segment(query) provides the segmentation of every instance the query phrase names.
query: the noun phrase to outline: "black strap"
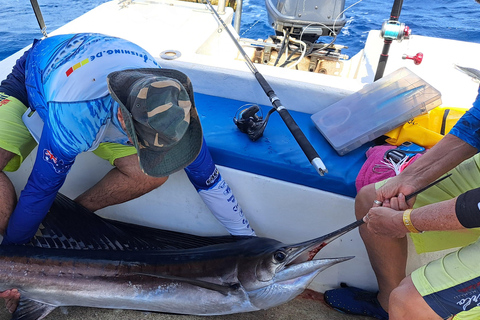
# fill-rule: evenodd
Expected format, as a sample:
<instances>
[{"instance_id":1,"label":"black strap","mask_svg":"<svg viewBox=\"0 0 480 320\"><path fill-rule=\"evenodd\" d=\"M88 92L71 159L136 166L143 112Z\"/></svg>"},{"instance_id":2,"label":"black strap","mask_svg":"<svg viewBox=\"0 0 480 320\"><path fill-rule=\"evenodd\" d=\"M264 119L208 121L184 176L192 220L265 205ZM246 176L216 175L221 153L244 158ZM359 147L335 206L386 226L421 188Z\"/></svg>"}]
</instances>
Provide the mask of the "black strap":
<instances>
[{"instance_id":1,"label":"black strap","mask_svg":"<svg viewBox=\"0 0 480 320\"><path fill-rule=\"evenodd\" d=\"M446 109L444 112L440 133L441 135L445 135L446 125L448 115L450 111L450 109Z\"/></svg>"},{"instance_id":2,"label":"black strap","mask_svg":"<svg viewBox=\"0 0 480 320\"><path fill-rule=\"evenodd\" d=\"M38 0L30 0L31 4L37 19L39 26L44 37L48 37L46 30L46 26L44 22L43 16L39 5L37 1Z\"/></svg>"}]
</instances>

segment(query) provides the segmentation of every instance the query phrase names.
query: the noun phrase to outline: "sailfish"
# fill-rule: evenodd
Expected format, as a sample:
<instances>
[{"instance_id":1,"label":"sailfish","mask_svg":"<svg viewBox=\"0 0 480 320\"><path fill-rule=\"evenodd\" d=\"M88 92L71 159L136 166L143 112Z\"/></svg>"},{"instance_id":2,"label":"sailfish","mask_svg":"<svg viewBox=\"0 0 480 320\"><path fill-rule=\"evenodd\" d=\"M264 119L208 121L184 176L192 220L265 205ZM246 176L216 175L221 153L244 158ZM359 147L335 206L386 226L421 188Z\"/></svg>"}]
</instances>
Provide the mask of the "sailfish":
<instances>
[{"instance_id":1,"label":"sailfish","mask_svg":"<svg viewBox=\"0 0 480 320\"><path fill-rule=\"evenodd\" d=\"M59 194L35 236L30 243L23 245L0 245L0 291L17 287L21 295L19 305L11 318L30 320L42 319L56 308L62 306L77 306L135 310L196 315L218 315L239 313L271 308L291 300L304 291L316 275L327 268L353 257L314 259L315 254L325 245L353 228L344 228L321 237L300 243L288 245L270 238L225 236L208 237L163 230L105 219L89 211L65 196Z\"/></svg>"}]
</instances>

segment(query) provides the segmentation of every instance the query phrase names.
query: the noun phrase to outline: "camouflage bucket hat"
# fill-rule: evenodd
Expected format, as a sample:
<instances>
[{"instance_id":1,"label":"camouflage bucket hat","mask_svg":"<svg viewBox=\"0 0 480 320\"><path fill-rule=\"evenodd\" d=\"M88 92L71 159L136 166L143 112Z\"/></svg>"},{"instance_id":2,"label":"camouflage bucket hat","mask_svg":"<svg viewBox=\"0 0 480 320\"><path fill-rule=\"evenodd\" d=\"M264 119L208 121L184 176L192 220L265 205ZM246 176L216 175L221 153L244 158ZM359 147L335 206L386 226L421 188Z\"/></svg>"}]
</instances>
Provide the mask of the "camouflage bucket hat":
<instances>
[{"instance_id":1,"label":"camouflage bucket hat","mask_svg":"<svg viewBox=\"0 0 480 320\"><path fill-rule=\"evenodd\" d=\"M119 103L125 123L127 133L133 142L137 150L140 166L146 174L157 177L169 175L186 167L196 158L200 151L202 143L202 129L195 106L191 82L186 75L176 70L155 68L133 69L118 71L109 74L107 78L108 89L112 97Z\"/></svg>"}]
</instances>

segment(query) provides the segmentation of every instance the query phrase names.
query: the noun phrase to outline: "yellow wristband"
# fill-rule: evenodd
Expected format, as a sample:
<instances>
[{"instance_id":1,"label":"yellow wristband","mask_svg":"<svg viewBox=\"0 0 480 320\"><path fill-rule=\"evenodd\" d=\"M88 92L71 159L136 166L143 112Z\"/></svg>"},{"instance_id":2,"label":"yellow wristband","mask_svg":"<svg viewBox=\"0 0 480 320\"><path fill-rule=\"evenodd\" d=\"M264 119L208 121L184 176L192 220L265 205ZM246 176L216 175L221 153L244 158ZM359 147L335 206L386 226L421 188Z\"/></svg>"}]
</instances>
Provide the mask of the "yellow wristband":
<instances>
[{"instance_id":1,"label":"yellow wristband","mask_svg":"<svg viewBox=\"0 0 480 320\"><path fill-rule=\"evenodd\" d=\"M413 226L410 216L413 209L408 209L404 211L403 216L403 222L406 228L412 233L421 233L420 231Z\"/></svg>"}]
</instances>

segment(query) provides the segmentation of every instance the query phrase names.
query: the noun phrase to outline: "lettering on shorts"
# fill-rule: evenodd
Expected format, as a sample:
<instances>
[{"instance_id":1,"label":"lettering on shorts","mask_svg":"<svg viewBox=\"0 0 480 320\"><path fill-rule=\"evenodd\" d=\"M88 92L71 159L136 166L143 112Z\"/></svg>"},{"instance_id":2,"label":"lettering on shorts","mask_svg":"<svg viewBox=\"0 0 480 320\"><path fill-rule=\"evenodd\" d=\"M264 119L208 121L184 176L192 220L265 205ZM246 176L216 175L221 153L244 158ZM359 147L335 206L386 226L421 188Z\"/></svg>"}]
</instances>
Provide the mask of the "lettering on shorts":
<instances>
[{"instance_id":1,"label":"lettering on shorts","mask_svg":"<svg viewBox=\"0 0 480 320\"><path fill-rule=\"evenodd\" d=\"M479 306L480 306L479 299L480 301L480 294L477 294L470 297L461 299L455 303L460 306L461 306L464 311L465 311L474 307Z\"/></svg>"},{"instance_id":2,"label":"lettering on shorts","mask_svg":"<svg viewBox=\"0 0 480 320\"><path fill-rule=\"evenodd\" d=\"M477 306L480 306L480 294L478 290L480 287L480 281L456 290L461 294L459 294L453 299L457 300L456 304L462 307L463 311L468 310Z\"/></svg>"},{"instance_id":3,"label":"lettering on shorts","mask_svg":"<svg viewBox=\"0 0 480 320\"><path fill-rule=\"evenodd\" d=\"M466 292L477 289L480 285L480 282L475 283L477 284L473 284L461 289L460 289L456 291L464 293Z\"/></svg>"}]
</instances>

